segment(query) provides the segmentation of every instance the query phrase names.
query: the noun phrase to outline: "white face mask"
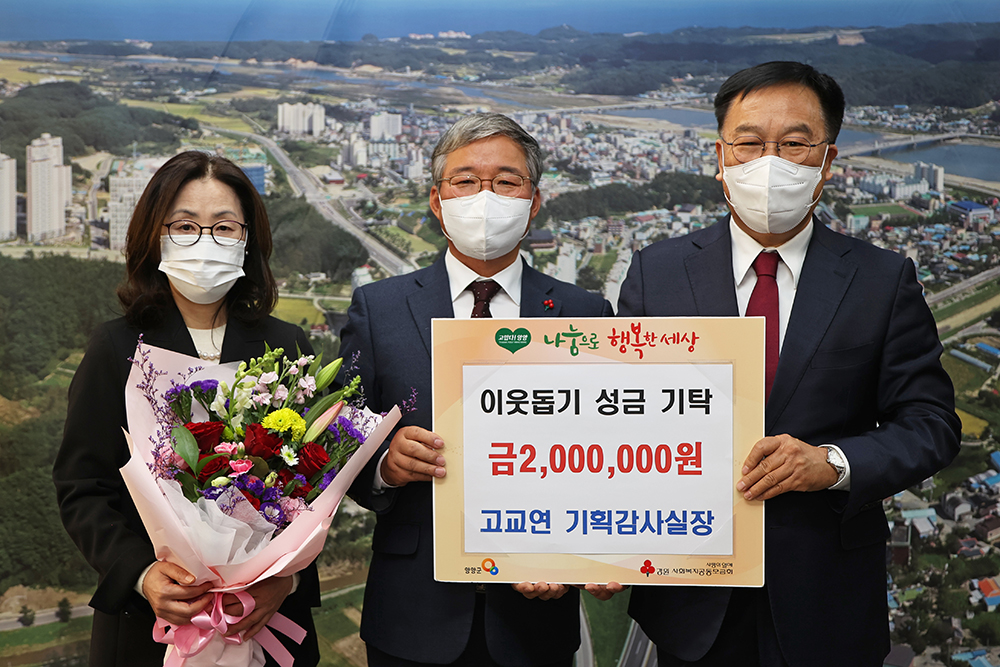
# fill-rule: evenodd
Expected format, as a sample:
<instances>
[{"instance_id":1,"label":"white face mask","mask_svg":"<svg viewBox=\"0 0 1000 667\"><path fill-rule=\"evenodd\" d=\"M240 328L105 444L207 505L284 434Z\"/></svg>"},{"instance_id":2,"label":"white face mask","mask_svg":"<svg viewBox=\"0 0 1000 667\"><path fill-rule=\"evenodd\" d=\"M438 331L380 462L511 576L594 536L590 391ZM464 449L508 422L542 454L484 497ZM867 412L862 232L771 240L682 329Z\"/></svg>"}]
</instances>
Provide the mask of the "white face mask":
<instances>
[{"instance_id":1,"label":"white face mask","mask_svg":"<svg viewBox=\"0 0 1000 667\"><path fill-rule=\"evenodd\" d=\"M224 247L216 243L209 234L202 234L201 238L192 246L181 246L171 241L167 235L161 236L161 260L158 269L167 275L171 285L187 299L198 304L212 304L224 298L235 282L246 273L242 269L247 241L243 238L236 245Z\"/></svg>"},{"instance_id":2,"label":"white face mask","mask_svg":"<svg viewBox=\"0 0 1000 667\"><path fill-rule=\"evenodd\" d=\"M763 156L749 162L722 168L723 180L730 192L726 198L735 213L750 229L763 234L781 234L791 230L804 220L819 198L813 198L813 194L822 179L823 166L815 167L792 163L777 156ZM826 154L824 150L824 166Z\"/></svg>"},{"instance_id":3,"label":"white face mask","mask_svg":"<svg viewBox=\"0 0 1000 667\"><path fill-rule=\"evenodd\" d=\"M512 251L526 235L533 200L513 197L503 197L484 189L475 195L444 200L440 199L445 235L463 255L483 261L499 258Z\"/></svg>"}]
</instances>

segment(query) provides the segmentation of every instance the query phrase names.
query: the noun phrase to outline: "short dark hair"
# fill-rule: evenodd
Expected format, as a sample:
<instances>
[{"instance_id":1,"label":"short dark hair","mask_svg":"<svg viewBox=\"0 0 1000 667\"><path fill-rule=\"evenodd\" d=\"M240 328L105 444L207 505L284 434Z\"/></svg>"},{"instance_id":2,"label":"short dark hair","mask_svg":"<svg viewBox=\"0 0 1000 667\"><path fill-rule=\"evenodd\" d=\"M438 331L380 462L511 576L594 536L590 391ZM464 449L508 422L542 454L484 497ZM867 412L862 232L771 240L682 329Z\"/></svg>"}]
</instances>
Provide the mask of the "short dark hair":
<instances>
[{"instance_id":1,"label":"short dark hair","mask_svg":"<svg viewBox=\"0 0 1000 667\"><path fill-rule=\"evenodd\" d=\"M714 105L720 135L729 108L733 100L738 96L740 100L757 90L777 85L793 83L802 85L813 91L819 99L824 118L827 140L831 143L835 142L842 125L845 106L844 96L840 87L834 79L828 75L821 73L809 65L792 61L774 61L741 70L728 78L722 85L715 98Z\"/></svg>"},{"instance_id":2,"label":"short dark hair","mask_svg":"<svg viewBox=\"0 0 1000 667\"><path fill-rule=\"evenodd\" d=\"M198 151L185 151L174 156L155 172L136 205L128 228L126 242L126 278L117 291L126 319L135 326L143 327L161 323L164 310L174 302L167 277L159 270L161 229L180 190L189 182L201 179L214 179L230 187L239 199L247 231L246 252L243 268L245 275L237 280L224 299L228 315L251 325L270 314L277 301L277 287L268 263L272 248L270 226L265 207L253 184L238 166L226 158Z\"/></svg>"}]
</instances>

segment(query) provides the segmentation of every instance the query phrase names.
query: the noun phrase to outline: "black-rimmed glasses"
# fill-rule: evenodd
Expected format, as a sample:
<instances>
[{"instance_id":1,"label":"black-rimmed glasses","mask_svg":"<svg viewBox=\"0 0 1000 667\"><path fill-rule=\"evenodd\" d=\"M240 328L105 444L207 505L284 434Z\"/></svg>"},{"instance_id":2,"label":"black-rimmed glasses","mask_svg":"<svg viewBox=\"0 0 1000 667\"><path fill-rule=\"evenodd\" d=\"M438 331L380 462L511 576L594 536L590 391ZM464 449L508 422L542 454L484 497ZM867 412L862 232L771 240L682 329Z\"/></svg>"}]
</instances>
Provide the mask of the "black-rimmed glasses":
<instances>
[{"instance_id":1,"label":"black-rimmed glasses","mask_svg":"<svg viewBox=\"0 0 1000 667\"><path fill-rule=\"evenodd\" d=\"M167 233L171 241L180 246L191 246L198 242L204 230L209 230L213 240L220 246L233 246L237 244L243 239L247 224L232 220L221 220L210 226L202 226L192 220L176 220L163 225L167 228Z\"/></svg>"},{"instance_id":2,"label":"black-rimmed glasses","mask_svg":"<svg viewBox=\"0 0 1000 667\"><path fill-rule=\"evenodd\" d=\"M774 144L779 157L797 164L803 164L808 158L812 149L825 143L829 144L829 140L824 140L818 143L811 143L803 137L792 136L786 137L778 141L765 141L756 136L749 135L737 137L733 142L721 141L730 147L736 160L742 164L763 157L768 144Z\"/></svg>"}]
</instances>

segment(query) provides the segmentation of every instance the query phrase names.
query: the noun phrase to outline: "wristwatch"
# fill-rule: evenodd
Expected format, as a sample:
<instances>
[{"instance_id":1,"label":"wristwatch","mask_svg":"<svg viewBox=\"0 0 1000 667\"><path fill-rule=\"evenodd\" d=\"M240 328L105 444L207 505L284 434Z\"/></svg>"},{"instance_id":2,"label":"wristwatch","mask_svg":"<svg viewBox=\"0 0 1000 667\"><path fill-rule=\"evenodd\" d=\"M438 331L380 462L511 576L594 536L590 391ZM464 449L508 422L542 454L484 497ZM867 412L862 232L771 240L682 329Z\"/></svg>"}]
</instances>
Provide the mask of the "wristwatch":
<instances>
[{"instance_id":1,"label":"wristwatch","mask_svg":"<svg viewBox=\"0 0 1000 667\"><path fill-rule=\"evenodd\" d=\"M846 462L841 452L835 448L829 445L820 445L827 450L826 462L834 468L837 473L837 480L831 487L841 483L846 475Z\"/></svg>"}]
</instances>

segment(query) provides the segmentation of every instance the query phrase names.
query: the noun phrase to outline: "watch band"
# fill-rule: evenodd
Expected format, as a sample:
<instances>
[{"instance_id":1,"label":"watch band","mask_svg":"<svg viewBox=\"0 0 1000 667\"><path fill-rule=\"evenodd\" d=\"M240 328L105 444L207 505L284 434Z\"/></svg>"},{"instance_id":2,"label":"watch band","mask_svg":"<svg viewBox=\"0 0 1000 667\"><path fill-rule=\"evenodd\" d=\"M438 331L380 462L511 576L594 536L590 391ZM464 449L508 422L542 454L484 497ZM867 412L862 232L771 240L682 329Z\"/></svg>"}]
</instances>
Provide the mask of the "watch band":
<instances>
[{"instance_id":1,"label":"watch band","mask_svg":"<svg viewBox=\"0 0 1000 667\"><path fill-rule=\"evenodd\" d=\"M831 486L835 486L842 482L846 475L846 466L843 455L836 449L829 445L821 445L827 452L826 461L834 468L837 473L837 481Z\"/></svg>"}]
</instances>

